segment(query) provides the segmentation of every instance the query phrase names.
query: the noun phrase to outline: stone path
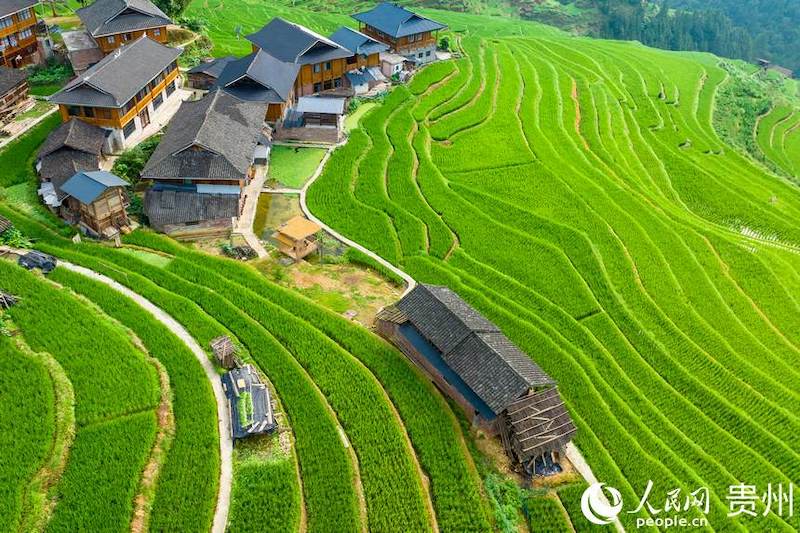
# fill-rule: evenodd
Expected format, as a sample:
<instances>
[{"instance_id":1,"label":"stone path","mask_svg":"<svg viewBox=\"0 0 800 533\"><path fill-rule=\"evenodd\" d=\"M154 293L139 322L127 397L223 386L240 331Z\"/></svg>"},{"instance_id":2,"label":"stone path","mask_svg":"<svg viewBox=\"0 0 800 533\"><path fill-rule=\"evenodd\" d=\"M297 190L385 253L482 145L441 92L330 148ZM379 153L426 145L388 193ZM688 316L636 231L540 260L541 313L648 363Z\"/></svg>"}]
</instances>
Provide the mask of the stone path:
<instances>
[{"instance_id":1,"label":"stone path","mask_svg":"<svg viewBox=\"0 0 800 533\"><path fill-rule=\"evenodd\" d=\"M247 243L257 254L259 258L267 257L268 253L253 230L253 226L260 194L264 188L267 176L267 166L256 166L256 174L250 182L243 190L246 197L246 201L235 231L243 236Z\"/></svg>"},{"instance_id":2,"label":"stone path","mask_svg":"<svg viewBox=\"0 0 800 533\"><path fill-rule=\"evenodd\" d=\"M212 533L225 533L230 502L232 479L232 452L233 446L227 413L227 399L223 391L220 379L213 365L207 355L187 330L168 314L145 298L108 277L83 267L59 260L59 266L103 283L118 292L130 298L151 314L174 334L190 349L202 366L212 386L217 405L217 414L220 439L220 474L218 498L212 528Z\"/></svg>"},{"instance_id":3,"label":"stone path","mask_svg":"<svg viewBox=\"0 0 800 533\"><path fill-rule=\"evenodd\" d=\"M590 485L598 483L598 480L583 456L574 443L570 442L566 446L565 454L574 467L589 484ZM613 523L618 533L625 533L623 526L617 518L615 518ZM603 494L606 503L610 508L610 504Z\"/></svg>"}]
</instances>

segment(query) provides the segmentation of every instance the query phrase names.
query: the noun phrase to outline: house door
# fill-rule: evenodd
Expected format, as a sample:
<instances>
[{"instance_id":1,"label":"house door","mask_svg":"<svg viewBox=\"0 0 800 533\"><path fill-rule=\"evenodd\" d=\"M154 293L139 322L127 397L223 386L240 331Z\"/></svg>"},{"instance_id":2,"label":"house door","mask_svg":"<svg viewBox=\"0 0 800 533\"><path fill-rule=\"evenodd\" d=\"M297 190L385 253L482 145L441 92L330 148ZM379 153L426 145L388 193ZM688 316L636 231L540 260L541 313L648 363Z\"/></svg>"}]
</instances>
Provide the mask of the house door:
<instances>
[{"instance_id":1,"label":"house door","mask_svg":"<svg viewBox=\"0 0 800 533\"><path fill-rule=\"evenodd\" d=\"M150 120L149 111L147 107L145 107L141 112L139 115L140 120L142 129L146 127L150 124Z\"/></svg>"}]
</instances>

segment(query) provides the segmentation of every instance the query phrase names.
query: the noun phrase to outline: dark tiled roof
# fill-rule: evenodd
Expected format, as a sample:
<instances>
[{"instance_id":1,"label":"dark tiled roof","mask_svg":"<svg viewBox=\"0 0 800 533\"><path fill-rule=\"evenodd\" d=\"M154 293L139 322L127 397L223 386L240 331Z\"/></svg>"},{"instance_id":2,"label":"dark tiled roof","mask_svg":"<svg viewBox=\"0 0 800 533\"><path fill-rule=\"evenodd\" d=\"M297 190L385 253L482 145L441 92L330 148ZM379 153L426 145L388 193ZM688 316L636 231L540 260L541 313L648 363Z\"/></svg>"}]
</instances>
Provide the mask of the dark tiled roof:
<instances>
[{"instance_id":1,"label":"dark tiled roof","mask_svg":"<svg viewBox=\"0 0 800 533\"><path fill-rule=\"evenodd\" d=\"M51 132L39 150L37 158L41 159L63 148L100 156L105 142L106 133L102 128L88 124L76 118L72 118L67 122L62 124L55 130Z\"/></svg>"},{"instance_id":2,"label":"dark tiled roof","mask_svg":"<svg viewBox=\"0 0 800 533\"><path fill-rule=\"evenodd\" d=\"M371 10L354 15L354 19L377 29L386 34L395 38L447 28L442 24L416 14L402 7L388 2L384 2L378 5Z\"/></svg>"},{"instance_id":3,"label":"dark tiled roof","mask_svg":"<svg viewBox=\"0 0 800 533\"><path fill-rule=\"evenodd\" d=\"M356 30L346 27L342 27L330 36L331 40L349 50L354 54L358 54L367 56L373 54L383 52L389 50L388 46Z\"/></svg>"},{"instance_id":4,"label":"dark tiled roof","mask_svg":"<svg viewBox=\"0 0 800 533\"><path fill-rule=\"evenodd\" d=\"M55 151L41 160L41 165L39 173L43 180L52 182L59 200L63 200L67 195L61 188L65 182L78 172L87 171L94 171L99 169L99 156L66 148Z\"/></svg>"},{"instance_id":5,"label":"dark tiled roof","mask_svg":"<svg viewBox=\"0 0 800 533\"><path fill-rule=\"evenodd\" d=\"M217 80L217 86L229 93L244 100L267 103L286 103L300 68L300 64L283 62L260 50L245 57L228 63Z\"/></svg>"},{"instance_id":6,"label":"dark tiled roof","mask_svg":"<svg viewBox=\"0 0 800 533\"><path fill-rule=\"evenodd\" d=\"M91 35L95 37L168 25L172 23L168 16L149 0L97 0L89 6L76 10L77 14Z\"/></svg>"},{"instance_id":7,"label":"dark tiled roof","mask_svg":"<svg viewBox=\"0 0 800 533\"><path fill-rule=\"evenodd\" d=\"M91 204L109 188L127 186L128 182L109 172L101 171L84 171L78 172L70 178L61 186L61 190L68 195L78 200L84 204Z\"/></svg>"},{"instance_id":8,"label":"dark tiled roof","mask_svg":"<svg viewBox=\"0 0 800 533\"><path fill-rule=\"evenodd\" d=\"M225 219L239 216L239 196L226 194L201 194L192 190L152 189L146 192L145 201L145 210L151 226L161 231L165 226Z\"/></svg>"},{"instance_id":9,"label":"dark tiled roof","mask_svg":"<svg viewBox=\"0 0 800 533\"><path fill-rule=\"evenodd\" d=\"M132 43L122 47L104 57L101 61L73 80L57 93L50 97L51 102L68 105L82 105L112 108L120 108L181 55L181 50L168 47L143 36Z\"/></svg>"},{"instance_id":10,"label":"dark tiled roof","mask_svg":"<svg viewBox=\"0 0 800 533\"><path fill-rule=\"evenodd\" d=\"M427 285L419 285L395 305L419 332L440 351L445 361L482 400L497 414L531 388L552 385L556 383L494 325L447 287Z\"/></svg>"},{"instance_id":11,"label":"dark tiled roof","mask_svg":"<svg viewBox=\"0 0 800 533\"><path fill-rule=\"evenodd\" d=\"M226 56L221 58L216 58L211 61L201 63L188 71L189 74L206 74L216 79L220 76L227 64L237 59L233 56Z\"/></svg>"},{"instance_id":12,"label":"dark tiled roof","mask_svg":"<svg viewBox=\"0 0 800 533\"><path fill-rule=\"evenodd\" d=\"M248 40L277 60L288 63L295 63L300 65L318 63L329 60L348 57L352 55L349 50L330 40L300 25L292 23L280 18L276 17L256 33L247 36Z\"/></svg>"},{"instance_id":13,"label":"dark tiled roof","mask_svg":"<svg viewBox=\"0 0 800 533\"><path fill-rule=\"evenodd\" d=\"M11 14L15 13L27 8L35 6L38 2L38 0L0 0L0 17L4 17Z\"/></svg>"},{"instance_id":14,"label":"dark tiled roof","mask_svg":"<svg viewBox=\"0 0 800 533\"><path fill-rule=\"evenodd\" d=\"M0 66L0 97L16 87L27 78L27 74L25 70L21 69L14 69L3 66Z\"/></svg>"},{"instance_id":15,"label":"dark tiled roof","mask_svg":"<svg viewBox=\"0 0 800 533\"><path fill-rule=\"evenodd\" d=\"M253 160L254 150L261 131L266 111L264 104L243 101L222 91L215 90L200 100L192 102L183 102L142 173L145 178L196 178L240 180L245 177Z\"/></svg>"}]
</instances>

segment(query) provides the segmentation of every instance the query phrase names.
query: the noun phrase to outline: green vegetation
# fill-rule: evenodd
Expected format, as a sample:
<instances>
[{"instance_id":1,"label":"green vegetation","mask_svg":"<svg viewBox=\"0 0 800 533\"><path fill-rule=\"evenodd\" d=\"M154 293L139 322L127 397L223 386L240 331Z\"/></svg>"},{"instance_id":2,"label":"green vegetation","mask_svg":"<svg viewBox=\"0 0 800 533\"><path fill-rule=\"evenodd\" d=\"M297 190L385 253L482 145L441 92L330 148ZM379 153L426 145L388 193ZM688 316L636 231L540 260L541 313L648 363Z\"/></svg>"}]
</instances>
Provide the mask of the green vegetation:
<instances>
[{"instance_id":1,"label":"green vegetation","mask_svg":"<svg viewBox=\"0 0 800 533\"><path fill-rule=\"evenodd\" d=\"M185 344L147 312L132 301L101 283L64 269L58 269L49 276L55 281L70 288L100 306L104 312L132 330L148 349L149 353L163 364L169 375L172 394L172 406L176 429L168 454L159 474L156 493L150 516L150 529L156 531L206 531L211 527L218 488L219 466L219 440L216 418L216 406L211 388L203 369Z\"/></svg>"},{"instance_id":2,"label":"green vegetation","mask_svg":"<svg viewBox=\"0 0 800 533\"><path fill-rule=\"evenodd\" d=\"M28 357L16 348L8 337L0 335L0 388L3 392L3 408L0 412L0 457L0 521L7 530L17 530L20 526L26 501L30 497L28 485L38 470L44 463L51 449L55 426L53 385L46 369L42 364Z\"/></svg>"},{"instance_id":3,"label":"green vegetation","mask_svg":"<svg viewBox=\"0 0 800 533\"><path fill-rule=\"evenodd\" d=\"M149 456L156 432L155 408L159 394L155 370L134 347L123 330L96 311L78 302L66 292L7 262L0 262L0 289L14 291L21 301L8 312L33 351L50 353L60 364L74 388L76 432L65 470L55 490L58 504L47 527L47 531L98 530L123 531L129 529L133 508L133 501L143 467Z\"/></svg>"},{"instance_id":4,"label":"green vegetation","mask_svg":"<svg viewBox=\"0 0 800 533\"><path fill-rule=\"evenodd\" d=\"M75 75L69 63L59 63L54 60L50 60L44 65L31 67L29 75L28 81L32 91L36 88L46 90L50 87L55 87L59 89L70 79Z\"/></svg>"},{"instance_id":5,"label":"green vegetation","mask_svg":"<svg viewBox=\"0 0 800 533\"><path fill-rule=\"evenodd\" d=\"M249 533L255 531L294 531L299 525L300 494L294 465L288 460L277 460L265 463L254 461L247 461L237 467L232 494L232 506L227 531Z\"/></svg>"},{"instance_id":6,"label":"green vegetation","mask_svg":"<svg viewBox=\"0 0 800 533\"><path fill-rule=\"evenodd\" d=\"M44 141L50 132L62 122L59 114L54 114L38 124L24 135L7 145L0 153L0 189L35 180L34 166L35 152Z\"/></svg>"},{"instance_id":7,"label":"green vegetation","mask_svg":"<svg viewBox=\"0 0 800 533\"><path fill-rule=\"evenodd\" d=\"M321 148L306 148L275 145L271 150L268 177L277 181L281 186L296 189L302 188L305 183L311 176L318 166L327 151Z\"/></svg>"},{"instance_id":8,"label":"green vegetation","mask_svg":"<svg viewBox=\"0 0 800 533\"><path fill-rule=\"evenodd\" d=\"M252 422L254 409L252 395L247 391L241 393L238 399L237 405L240 427L248 427Z\"/></svg>"},{"instance_id":9,"label":"green vegetation","mask_svg":"<svg viewBox=\"0 0 800 533\"><path fill-rule=\"evenodd\" d=\"M800 235L795 218L800 211L798 191L765 171L718 138L710 123L731 112L714 100L727 75L712 55L664 53L634 44L598 41L548 34L520 36L514 23L505 28L514 38L503 38L490 26L474 26L462 43L466 56L438 87L412 87L422 98L416 102L405 88L397 89L363 121L346 146L338 149L309 193L308 206L322 221L402 267L419 281L448 284L498 325L556 379L579 428L577 443L600 479L622 490L624 500L636 499L650 478L656 482L655 492L674 487L710 486L712 493L723 494L732 480L746 478L762 486L775 476L788 482L799 471L794 430L798 425L794 361L798 361L796 255ZM711 527L730 525L723 499L712 495ZM796 520L769 516L770 528L794 527Z\"/></svg>"},{"instance_id":10,"label":"green vegetation","mask_svg":"<svg viewBox=\"0 0 800 533\"><path fill-rule=\"evenodd\" d=\"M138 145L125 151L115 160L112 168L112 172L130 183L134 186L141 178L141 173L145 165L157 147L160 141L160 135L155 135L138 144Z\"/></svg>"},{"instance_id":11,"label":"green vegetation","mask_svg":"<svg viewBox=\"0 0 800 533\"><path fill-rule=\"evenodd\" d=\"M545 496L538 497L530 497L525 500L524 507L527 518L530 531L545 533L559 533L568 530L568 526L566 522L565 512L557 498Z\"/></svg>"}]
</instances>

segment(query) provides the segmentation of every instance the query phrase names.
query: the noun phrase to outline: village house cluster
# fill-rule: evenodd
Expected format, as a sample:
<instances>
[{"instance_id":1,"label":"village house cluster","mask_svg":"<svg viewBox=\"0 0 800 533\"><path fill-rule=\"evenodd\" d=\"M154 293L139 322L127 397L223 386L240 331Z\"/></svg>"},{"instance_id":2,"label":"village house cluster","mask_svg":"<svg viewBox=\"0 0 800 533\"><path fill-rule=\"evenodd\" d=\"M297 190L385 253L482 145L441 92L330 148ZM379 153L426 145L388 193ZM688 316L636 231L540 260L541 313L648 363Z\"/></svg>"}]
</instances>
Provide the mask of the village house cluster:
<instances>
[{"instance_id":1,"label":"village house cluster","mask_svg":"<svg viewBox=\"0 0 800 533\"><path fill-rule=\"evenodd\" d=\"M77 11L84 28L63 34L66 48L77 76L48 100L58 105L63 124L52 133L38 153L37 166L41 181L39 193L45 205L92 237L111 238L130 230L131 222L125 212L130 200L122 179L111 179L109 158L166 129L156 149L145 166L141 178L150 183L142 204L149 224L159 232L221 237L233 231L248 199L246 188L257 174L264 171L273 142L290 141L335 144L343 139L343 121L349 98L385 90L392 81L401 81L418 66L437 60L437 32L446 26L387 2L355 16L360 30L343 27L326 37L300 25L276 17L255 33L246 36L253 50L244 57L227 56L204 62L182 74L177 63L182 50L167 45L167 28L171 20L149 0L98 0ZM315 246L309 236L285 244L297 258ZM97 190L98 194L76 194L75 184Z\"/></svg>"}]
</instances>

